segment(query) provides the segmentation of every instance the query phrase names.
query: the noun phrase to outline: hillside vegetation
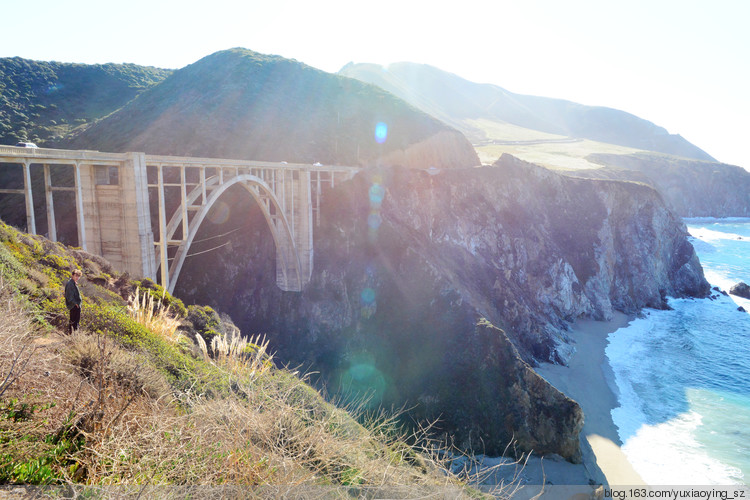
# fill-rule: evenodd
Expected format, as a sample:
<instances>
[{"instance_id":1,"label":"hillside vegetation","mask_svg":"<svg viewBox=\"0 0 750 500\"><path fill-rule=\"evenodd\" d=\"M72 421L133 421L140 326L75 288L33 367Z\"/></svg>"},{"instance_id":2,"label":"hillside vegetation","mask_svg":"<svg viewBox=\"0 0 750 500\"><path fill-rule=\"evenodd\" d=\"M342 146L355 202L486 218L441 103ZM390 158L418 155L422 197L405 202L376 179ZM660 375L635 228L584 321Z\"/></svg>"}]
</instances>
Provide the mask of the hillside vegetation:
<instances>
[{"instance_id":1,"label":"hillside vegetation","mask_svg":"<svg viewBox=\"0 0 750 500\"><path fill-rule=\"evenodd\" d=\"M229 495L235 488L247 495L249 484L264 487L252 491L264 497L340 491L335 487L379 488L401 498L436 491L452 496L476 496L428 452L434 445L422 440L422 452L405 444L420 441L400 434L390 417L360 414L360 421L325 400L293 371L277 367L264 342L242 340L235 326L208 307L186 306L150 281L135 281L117 271L101 258L17 231L0 222L0 306L4 320L0 330L0 484L73 485L98 489L124 484L149 497L180 494L178 489L159 490L156 486L225 486L201 492L202 497ZM85 271L79 284L84 298L81 331L66 335L67 312L62 295L64 282L75 267Z\"/></svg>"},{"instance_id":2,"label":"hillside vegetation","mask_svg":"<svg viewBox=\"0 0 750 500\"><path fill-rule=\"evenodd\" d=\"M460 164L472 165L478 162L470 144L460 133L375 86L318 70L297 61L237 48L212 54L178 71L115 113L84 131L67 144L75 148L93 148L105 151L143 151L147 153L276 161L354 165L374 160L395 150L404 150L441 132L451 132L464 147L465 159L455 158ZM376 141L375 130L378 123L387 124L387 135L383 141Z\"/></svg>"},{"instance_id":3,"label":"hillside vegetation","mask_svg":"<svg viewBox=\"0 0 750 500\"><path fill-rule=\"evenodd\" d=\"M54 146L73 130L90 123L117 110L141 92L164 79L172 71L162 69L125 64L90 65L35 61L14 57L0 59L0 144L14 144L19 141L32 141L41 146Z\"/></svg>"}]
</instances>

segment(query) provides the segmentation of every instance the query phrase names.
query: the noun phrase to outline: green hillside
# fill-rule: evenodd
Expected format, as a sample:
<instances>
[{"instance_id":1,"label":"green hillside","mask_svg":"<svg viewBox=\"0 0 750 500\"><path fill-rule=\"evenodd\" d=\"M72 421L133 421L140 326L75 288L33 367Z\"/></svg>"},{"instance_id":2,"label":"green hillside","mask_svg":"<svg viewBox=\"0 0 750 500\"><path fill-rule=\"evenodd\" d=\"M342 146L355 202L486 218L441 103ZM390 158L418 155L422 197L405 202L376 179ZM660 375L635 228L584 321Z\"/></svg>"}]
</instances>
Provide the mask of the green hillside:
<instances>
[{"instance_id":1,"label":"green hillside","mask_svg":"<svg viewBox=\"0 0 750 500\"><path fill-rule=\"evenodd\" d=\"M127 485L146 498L163 493L180 496L180 490L153 490L160 486L226 486L221 490L205 490L201 496L238 494L255 484L265 489L255 490L261 497L275 498L326 486L327 498L339 487L379 488L399 497L439 493L453 497L476 496L440 462L406 443L428 442L404 438L390 419L381 415L357 419L326 401L295 372L278 366L260 337L243 342L234 326L207 307L185 305L148 280L134 281L94 255L19 232L0 222L0 306L4 319L0 332L0 484L68 485L93 488L96 498L108 498L107 487ZM62 295L63 285L75 267L85 272L79 284L83 297L82 330L66 335L67 312Z\"/></svg>"},{"instance_id":2,"label":"green hillside","mask_svg":"<svg viewBox=\"0 0 750 500\"><path fill-rule=\"evenodd\" d=\"M0 144L14 144L19 141L32 141L41 146L53 146L74 129L107 115L120 108L141 92L164 79L172 71L129 64L90 65L35 61L15 57L0 59Z\"/></svg>"},{"instance_id":3,"label":"green hillside","mask_svg":"<svg viewBox=\"0 0 750 500\"><path fill-rule=\"evenodd\" d=\"M215 53L177 71L158 85L148 90L121 109L82 132L67 145L77 148L91 148L107 151L142 151L146 153L333 164L358 164L394 150L402 149L451 128L398 98L372 85L321 71L296 61L238 48ZM388 126L387 140L379 144L375 137L375 126L381 122Z\"/></svg>"}]
</instances>

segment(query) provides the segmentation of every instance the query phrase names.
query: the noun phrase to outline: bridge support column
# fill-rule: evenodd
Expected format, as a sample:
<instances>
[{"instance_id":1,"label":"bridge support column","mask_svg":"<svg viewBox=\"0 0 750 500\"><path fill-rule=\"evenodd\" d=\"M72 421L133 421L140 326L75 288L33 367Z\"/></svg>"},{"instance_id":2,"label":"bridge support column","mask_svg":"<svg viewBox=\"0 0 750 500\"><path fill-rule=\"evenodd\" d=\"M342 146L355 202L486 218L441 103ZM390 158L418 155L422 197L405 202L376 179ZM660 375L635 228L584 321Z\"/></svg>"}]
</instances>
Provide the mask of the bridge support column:
<instances>
[{"instance_id":1,"label":"bridge support column","mask_svg":"<svg viewBox=\"0 0 750 500\"><path fill-rule=\"evenodd\" d=\"M27 223L27 232L31 234L36 234L36 229L32 188L30 173L30 160L24 160L23 167L23 174L25 198Z\"/></svg>"},{"instance_id":2,"label":"bridge support column","mask_svg":"<svg viewBox=\"0 0 750 500\"><path fill-rule=\"evenodd\" d=\"M101 165L82 163L76 163L76 188L77 210L79 217L79 240L83 248L89 252L103 256L117 269L126 271L135 276L143 276L155 279L153 234L151 230L150 211L148 199L145 157L144 153L128 153L123 161Z\"/></svg>"},{"instance_id":3,"label":"bridge support column","mask_svg":"<svg viewBox=\"0 0 750 500\"><path fill-rule=\"evenodd\" d=\"M313 262L313 223L312 200L312 185L311 172L308 170L299 172L299 184L296 193L295 205L297 206L297 218L295 222L295 242L300 260L300 268L301 278L300 289L309 282L312 274Z\"/></svg>"},{"instance_id":4,"label":"bridge support column","mask_svg":"<svg viewBox=\"0 0 750 500\"><path fill-rule=\"evenodd\" d=\"M282 205L293 236L293 242L281 241L276 250L277 284L282 290L291 291L300 291L309 281L312 273L313 253L312 199L311 194L311 176L309 171L282 172L281 179L276 186L276 195ZM283 239L288 239L284 234Z\"/></svg>"},{"instance_id":5,"label":"bridge support column","mask_svg":"<svg viewBox=\"0 0 750 500\"><path fill-rule=\"evenodd\" d=\"M57 241L57 235L55 218L52 186L50 168L49 164L43 164L44 174L44 181L46 202L47 214L48 238L53 241Z\"/></svg>"},{"instance_id":6,"label":"bridge support column","mask_svg":"<svg viewBox=\"0 0 750 500\"><path fill-rule=\"evenodd\" d=\"M103 252L102 239L102 226L95 186L94 165L76 162L74 166L76 201L76 207L78 218L78 231L79 245L88 252L108 258Z\"/></svg>"},{"instance_id":7,"label":"bridge support column","mask_svg":"<svg viewBox=\"0 0 750 500\"><path fill-rule=\"evenodd\" d=\"M154 239L151 225L150 206L148 192L147 166L144 153L128 153L129 157L126 167L131 167L124 170L132 172L132 180L135 190L135 214L137 218L138 244L137 250L140 270L138 274L156 281L155 254Z\"/></svg>"},{"instance_id":8,"label":"bridge support column","mask_svg":"<svg viewBox=\"0 0 750 500\"><path fill-rule=\"evenodd\" d=\"M168 247L168 239L166 215L166 207L164 187L163 166L158 164L158 206L159 212L158 216L159 230L159 257L160 263L161 285L168 290L173 290L169 278Z\"/></svg>"},{"instance_id":9,"label":"bridge support column","mask_svg":"<svg viewBox=\"0 0 750 500\"><path fill-rule=\"evenodd\" d=\"M89 164L87 171L89 174L86 191L88 204L88 209L93 212L87 219L85 214L86 208L86 204L84 200L81 171L81 166L76 162L74 166L75 190L76 208L78 235L79 244L83 250L100 254L101 250L101 245L96 246L98 250L93 250L87 240L87 236L86 224L98 224L98 214L94 205L93 180L93 168Z\"/></svg>"}]
</instances>

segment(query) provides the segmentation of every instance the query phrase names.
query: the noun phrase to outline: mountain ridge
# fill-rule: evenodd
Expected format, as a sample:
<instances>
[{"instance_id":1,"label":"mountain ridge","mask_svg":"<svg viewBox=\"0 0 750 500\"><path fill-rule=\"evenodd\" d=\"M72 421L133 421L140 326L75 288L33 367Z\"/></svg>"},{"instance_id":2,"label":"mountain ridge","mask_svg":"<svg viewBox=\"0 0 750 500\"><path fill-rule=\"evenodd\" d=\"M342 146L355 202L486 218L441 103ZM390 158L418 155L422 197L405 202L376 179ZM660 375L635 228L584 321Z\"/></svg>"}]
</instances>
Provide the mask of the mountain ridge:
<instances>
[{"instance_id":1,"label":"mountain ridge","mask_svg":"<svg viewBox=\"0 0 750 500\"><path fill-rule=\"evenodd\" d=\"M75 148L93 147L113 151L137 150L148 153L295 162L358 165L378 162L398 151L406 152L412 147L442 132L445 146L439 167L446 168L453 164L474 165L479 163L473 148L459 132L378 87L316 69L297 61L237 48L214 53L179 70L120 109L67 141L68 145ZM374 131L380 122L387 126L387 136L377 138Z\"/></svg>"},{"instance_id":2,"label":"mountain ridge","mask_svg":"<svg viewBox=\"0 0 750 500\"><path fill-rule=\"evenodd\" d=\"M0 144L14 144L20 141L31 141L43 146L56 146L61 139L77 128L93 122L120 108L144 90L163 80L172 70L129 64L97 64L93 65L40 61L13 57L0 59Z\"/></svg>"}]
</instances>

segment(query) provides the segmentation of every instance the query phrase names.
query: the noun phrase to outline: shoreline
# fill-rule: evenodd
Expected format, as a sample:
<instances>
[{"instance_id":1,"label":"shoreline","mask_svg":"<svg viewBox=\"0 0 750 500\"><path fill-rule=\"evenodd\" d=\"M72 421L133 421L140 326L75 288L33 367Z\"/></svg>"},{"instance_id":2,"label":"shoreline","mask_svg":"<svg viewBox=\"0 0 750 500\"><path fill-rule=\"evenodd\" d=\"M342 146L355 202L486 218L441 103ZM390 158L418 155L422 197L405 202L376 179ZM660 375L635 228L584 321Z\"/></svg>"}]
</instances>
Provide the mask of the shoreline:
<instances>
[{"instance_id":1,"label":"shoreline","mask_svg":"<svg viewBox=\"0 0 750 500\"><path fill-rule=\"evenodd\" d=\"M595 482L609 486L630 485L646 485L645 481L636 472L621 449L622 444L611 416L611 410L618 406L617 393L613 372L605 355L608 334L628 325L631 319L623 313L617 312L611 321L579 320L573 325L570 336L575 343L576 351L567 366L545 364L536 368L536 372L559 390L579 403L584 413L584 424L581 434L581 446L583 454L583 466L588 474Z\"/></svg>"}]
</instances>

